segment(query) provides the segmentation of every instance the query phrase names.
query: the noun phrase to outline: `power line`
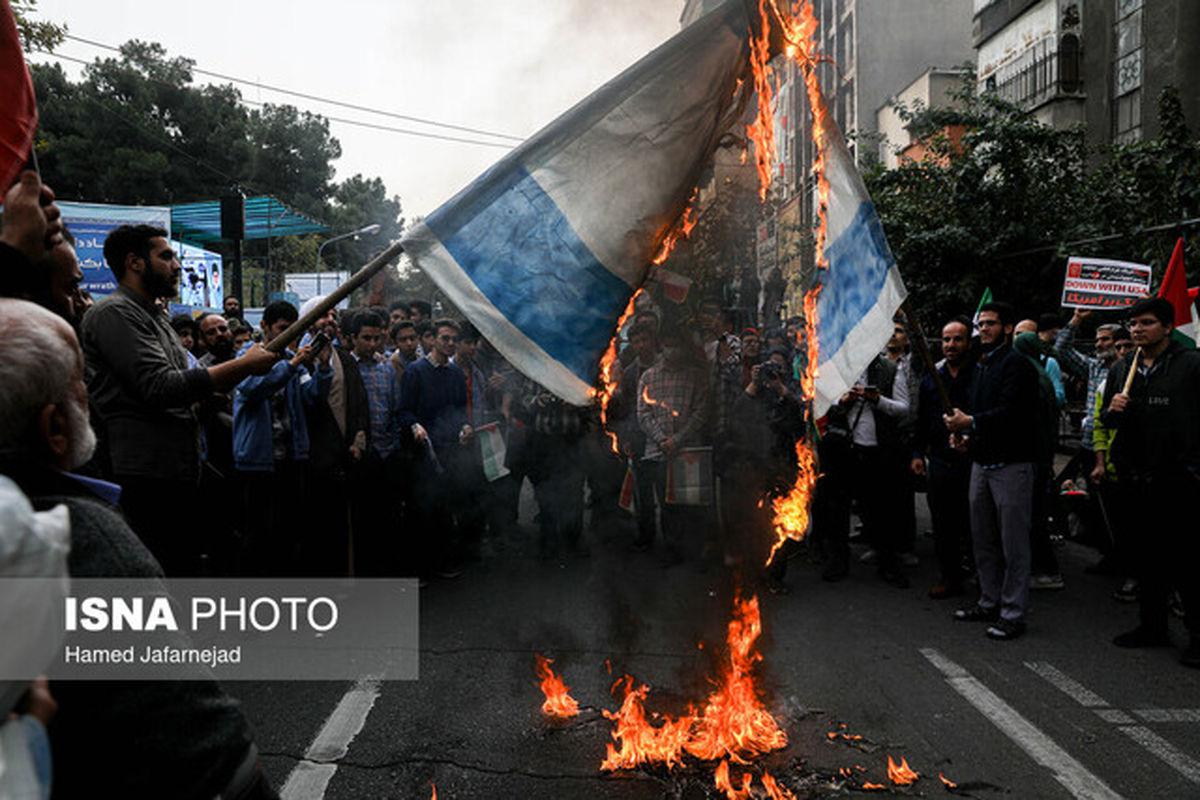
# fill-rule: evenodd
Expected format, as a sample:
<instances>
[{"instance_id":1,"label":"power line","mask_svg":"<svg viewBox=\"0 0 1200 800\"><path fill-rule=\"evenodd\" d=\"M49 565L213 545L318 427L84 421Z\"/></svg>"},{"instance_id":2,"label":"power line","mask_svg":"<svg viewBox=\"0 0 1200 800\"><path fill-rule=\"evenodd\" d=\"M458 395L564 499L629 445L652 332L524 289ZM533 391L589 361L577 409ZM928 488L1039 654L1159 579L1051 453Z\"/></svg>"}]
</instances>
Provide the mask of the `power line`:
<instances>
[{"instance_id":1,"label":"power line","mask_svg":"<svg viewBox=\"0 0 1200 800\"><path fill-rule=\"evenodd\" d=\"M511 150L513 145L505 143L451 136L390 126L310 112L334 122L381 131L456 143L469 144ZM91 66L93 62L55 52L37 50L43 55L86 66ZM240 98L238 102L245 105L263 107L269 104ZM153 78L146 79L167 86L173 86L173 84Z\"/></svg>"},{"instance_id":2,"label":"power line","mask_svg":"<svg viewBox=\"0 0 1200 800\"><path fill-rule=\"evenodd\" d=\"M346 102L274 86L251 80L206 70L193 66L190 70L195 73L300 98L407 121L464 132L510 140L516 142L524 141L524 137L454 124ZM115 52L121 52L121 48L70 34L65 34L64 38L91 46Z\"/></svg>"}]
</instances>

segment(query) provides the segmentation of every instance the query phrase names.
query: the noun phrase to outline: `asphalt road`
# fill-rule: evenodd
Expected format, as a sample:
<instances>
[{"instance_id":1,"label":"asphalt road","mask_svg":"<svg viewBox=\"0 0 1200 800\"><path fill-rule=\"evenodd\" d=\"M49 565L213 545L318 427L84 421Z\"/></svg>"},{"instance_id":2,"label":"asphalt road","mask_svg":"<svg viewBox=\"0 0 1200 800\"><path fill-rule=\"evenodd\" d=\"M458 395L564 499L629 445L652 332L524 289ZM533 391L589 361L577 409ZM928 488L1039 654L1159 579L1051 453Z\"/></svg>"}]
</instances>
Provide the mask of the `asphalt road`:
<instances>
[{"instance_id":1,"label":"asphalt road","mask_svg":"<svg viewBox=\"0 0 1200 800\"><path fill-rule=\"evenodd\" d=\"M856 565L847 581L827 585L803 556L791 562L789 596L760 595L763 623L761 681L768 706L789 734L789 747L762 762L801 798L891 794L948 798L938 773L957 783L956 795L983 798L1200 798L1200 672L1179 666L1176 650L1122 651L1109 644L1111 636L1135 624L1135 607L1111 600L1114 580L1081 573L1095 554L1069 543L1059 552L1068 584L1066 591L1035 594L1027 636L1014 642L990 642L978 626L950 621L955 601L930 601L924 593L935 578L931 542L921 537L911 590L898 590L879 581L871 568ZM421 679L409 682L230 684L256 727L266 770L287 799L429 798L434 784L439 798L716 798L711 765L616 774L599 771L612 725L597 709L616 709L604 660L652 685L649 707L670 710L707 694L713 646L723 642L733 588L727 570L686 564L664 571L652 555L626 553L630 527L592 537L592 558L546 562L534 559L527 541L519 541L455 581L436 582L421 592ZM568 725L546 724L533 670L534 651L551 656L585 711ZM922 778L909 788L888 785L887 756L904 757ZM868 781L890 787L868 793L860 789ZM1180 646L1186 637L1176 619L1172 631ZM863 739L829 739L829 732L845 732ZM927 527L922 496L918 529Z\"/></svg>"}]
</instances>

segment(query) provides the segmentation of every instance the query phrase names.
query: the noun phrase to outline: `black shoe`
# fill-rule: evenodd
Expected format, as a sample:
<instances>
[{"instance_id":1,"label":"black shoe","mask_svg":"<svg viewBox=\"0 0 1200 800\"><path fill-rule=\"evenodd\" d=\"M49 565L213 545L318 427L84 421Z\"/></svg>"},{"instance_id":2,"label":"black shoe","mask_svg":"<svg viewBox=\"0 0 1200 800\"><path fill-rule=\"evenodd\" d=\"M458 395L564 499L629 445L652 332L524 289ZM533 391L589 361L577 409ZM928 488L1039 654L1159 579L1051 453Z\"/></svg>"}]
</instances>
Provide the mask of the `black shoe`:
<instances>
[{"instance_id":1,"label":"black shoe","mask_svg":"<svg viewBox=\"0 0 1200 800\"><path fill-rule=\"evenodd\" d=\"M957 621L970 622L996 622L999 618L998 609L994 608L988 609L982 607L977 604L973 606L956 610L953 614L953 618Z\"/></svg>"},{"instance_id":2,"label":"black shoe","mask_svg":"<svg viewBox=\"0 0 1200 800\"><path fill-rule=\"evenodd\" d=\"M647 552L653 548L653 539L643 539L637 538L630 544L629 549L631 552L638 553L642 553Z\"/></svg>"},{"instance_id":3,"label":"black shoe","mask_svg":"<svg viewBox=\"0 0 1200 800\"><path fill-rule=\"evenodd\" d=\"M1180 659L1180 663L1186 666L1194 668L1200 668L1200 636L1192 636L1188 645L1183 652Z\"/></svg>"},{"instance_id":4,"label":"black shoe","mask_svg":"<svg viewBox=\"0 0 1200 800\"><path fill-rule=\"evenodd\" d=\"M1112 640L1114 645L1124 648L1138 648L1170 646L1171 642L1168 634L1165 629L1158 630L1139 625L1139 627L1117 636Z\"/></svg>"},{"instance_id":5,"label":"black shoe","mask_svg":"<svg viewBox=\"0 0 1200 800\"><path fill-rule=\"evenodd\" d=\"M879 568L878 573L879 577L886 582L900 589L907 589L911 585L908 579L897 567L891 567L887 568Z\"/></svg>"},{"instance_id":6,"label":"black shoe","mask_svg":"<svg viewBox=\"0 0 1200 800\"><path fill-rule=\"evenodd\" d=\"M825 567L822 572L822 580L829 582L837 582L847 577L849 571L848 564L843 561L830 561Z\"/></svg>"},{"instance_id":7,"label":"black shoe","mask_svg":"<svg viewBox=\"0 0 1200 800\"><path fill-rule=\"evenodd\" d=\"M1025 622L1018 620L999 619L986 629L986 635L990 638L996 640L1005 641L1015 639L1023 635L1026 629Z\"/></svg>"},{"instance_id":8,"label":"black shoe","mask_svg":"<svg viewBox=\"0 0 1200 800\"><path fill-rule=\"evenodd\" d=\"M660 568L667 569L673 567L683 562L683 557L676 551L672 548L666 547L660 554L658 561Z\"/></svg>"},{"instance_id":9,"label":"black shoe","mask_svg":"<svg viewBox=\"0 0 1200 800\"><path fill-rule=\"evenodd\" d=\"M435 576L442 579L455 579L461 576L463 572L462 568L455 564L450 564L434 571Z\"/></svg>"}]
</instances>

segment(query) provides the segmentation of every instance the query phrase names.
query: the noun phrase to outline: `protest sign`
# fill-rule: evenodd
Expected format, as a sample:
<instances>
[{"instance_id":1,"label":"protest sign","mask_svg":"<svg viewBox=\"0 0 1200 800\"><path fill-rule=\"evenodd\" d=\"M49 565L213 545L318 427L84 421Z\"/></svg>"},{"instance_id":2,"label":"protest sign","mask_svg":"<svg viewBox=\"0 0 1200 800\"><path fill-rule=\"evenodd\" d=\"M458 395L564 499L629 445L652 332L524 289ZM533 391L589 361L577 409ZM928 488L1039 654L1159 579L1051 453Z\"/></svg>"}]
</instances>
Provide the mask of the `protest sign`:
<instances>
[{"instance_id":1,"label":"protest sign","mask_svg":"<svg viewBox=\"0 0 1200 800\"><path fill-rule=\"evenodd\" d=\"M1062 297L1062 307L1103 310L1127 308L1150 292L1151 268L1146 265L1107 259L1072 257L1068 262Z\"/></svg>"}]
</instances>

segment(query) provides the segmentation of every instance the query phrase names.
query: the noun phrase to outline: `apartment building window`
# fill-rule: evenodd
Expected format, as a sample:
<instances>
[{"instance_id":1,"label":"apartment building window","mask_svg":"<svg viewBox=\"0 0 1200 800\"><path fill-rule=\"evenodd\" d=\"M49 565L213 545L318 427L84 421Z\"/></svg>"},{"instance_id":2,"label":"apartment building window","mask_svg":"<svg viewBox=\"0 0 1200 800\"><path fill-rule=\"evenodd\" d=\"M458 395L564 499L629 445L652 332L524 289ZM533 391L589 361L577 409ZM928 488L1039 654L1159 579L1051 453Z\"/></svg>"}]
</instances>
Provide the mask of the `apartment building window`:
<instances>
[{"instance_id":1,"label":"apartment building window","mask_svg":"<svg viewBox=\"0 0 1200 800\"><path fill-rule=\"evenodd\" d=\"M1114 140L1123 143L1141 140L1141 115L1143 70L1142 25L1142 0L1114 0L1116 8L1116 22L1114 27L1115 53L1113 80Z\"/></svg>"},{"instance_id":2,"label":"apartment building window","mask_svg":"<svg viewBox=\"0 0 1200 800\"><path fill-rule=\"evenodd\" d=\"M842 66L843 74L847 74L854 69L854 60L855 56L854 49L854 16L851 12L843 21L841 27L841 34L843 45L843 57Z\"/></svg>"}]
</instances>

